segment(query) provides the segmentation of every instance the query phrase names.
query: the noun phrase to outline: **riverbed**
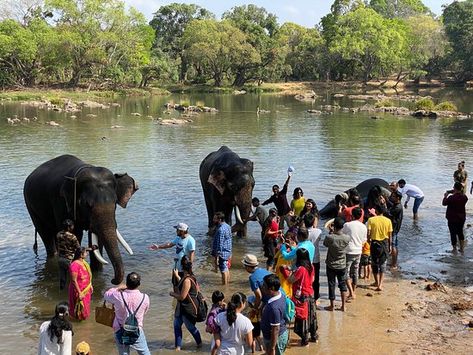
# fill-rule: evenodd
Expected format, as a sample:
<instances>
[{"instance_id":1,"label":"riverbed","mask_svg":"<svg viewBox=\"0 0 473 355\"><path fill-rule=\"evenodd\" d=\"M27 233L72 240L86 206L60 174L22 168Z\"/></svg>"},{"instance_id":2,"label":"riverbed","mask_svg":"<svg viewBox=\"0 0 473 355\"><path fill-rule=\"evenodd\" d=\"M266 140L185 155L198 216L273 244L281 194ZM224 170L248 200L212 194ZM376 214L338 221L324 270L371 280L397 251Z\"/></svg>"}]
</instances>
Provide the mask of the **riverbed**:
<instances>
[{"instance_id":1,"label":"riverbed","mask_svg":"<svg viewBox=\"0 0 473 355\"><path fill-rule=\"evenodd\" d=\"M56 302L67 299L67 293L59 291L55 261L47 259L40 239L38 257L33 253L34 229L25 207L22 192L24 180L33 169L43 162L61 154L73 154L89 163L109 168L114 172L127 172L137 180L140 188L125 209L117 208L117 221L121 232L135 252L133 256L123 254L126 272L136 271L142 274L142 290L151 296L151 309L145 320L145 329L152 352L169 352L173 347L172 321L173 303L169 295L173 250L155 252L147 249L148 244L171 241L176 233L172 226L181 221L187 223L197 243L196 273L206 296L219 287L219 275L213 273L208 255L210 242L207 236L207 218L198 173L199 164L206 155L224 145L254 162L255 195L262 200L270 197L272 184L284 184L288 164L296 168L289 187L288 199L295 187L301 186L307 198L313 198L320 208L336 194L368 178L379 177L389 181L401 178L420 187L426 196L420 210L420 221L413 222L410 207L406 212L399 238L401 274L407 276L424 275L472 283L473 261L471 253L467 252L465 257L448 255L449 237L441 201L444 191L451 188L453 171L460 160L466 160L466 170L473 172L473 120L441 119L436 120L382 115L375 120L369 114L336 112L325 115L311 115L306 111L335 102L329 92L314 102L300 102L290 97L271 95L212 95L196 94L116 100L121 105L107 109L87 109L75 114L42 110L18 103L2 102L0 106L0 168L2 179L0 187L0 275L2 314L0 326L0 353L35 354L39 325L52 316ZM246 274L239 262L245 252L252 252L261 257L258 224L250 225L248 239L234 239L234 264L230 286L221 290L229 297L236 289L249 293ZM95 323L93 319L74 325L74 344L84 339L91 343L95 354L104 354L114 346L111 330ZM165 113L164 104L171 101L216 107L219 113L201 113L184 125L160 125L158 119L181 118L178 112ZM442 91L434 94L439 98L453 100L462 112L473 111L473 92ZM99 304L103 293L111 285L112 269L106 266L103 271L94 275L93 307ZM13 125L7 124L6 117L32 118ZM198 353L187 334L184 349ZM471 202L467 207L467 223L471 223ZM271 112L257 115L257 107ZM341 100L343 105L361 105ZM51 121L57 122L58 126L47 125ZM321 287L325 298L327 289Z\"/></svg>"}]
</instances>

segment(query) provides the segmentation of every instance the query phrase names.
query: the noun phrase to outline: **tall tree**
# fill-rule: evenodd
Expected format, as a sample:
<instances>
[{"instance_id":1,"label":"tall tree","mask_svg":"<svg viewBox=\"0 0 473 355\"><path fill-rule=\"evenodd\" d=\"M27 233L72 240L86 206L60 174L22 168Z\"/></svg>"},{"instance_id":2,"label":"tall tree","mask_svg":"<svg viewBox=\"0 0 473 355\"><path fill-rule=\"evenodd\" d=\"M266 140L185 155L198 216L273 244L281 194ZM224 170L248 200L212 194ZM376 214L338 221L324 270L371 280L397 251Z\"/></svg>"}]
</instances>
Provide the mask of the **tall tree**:
<instances>
[{"instance_id":1,"label":"tall tree","mask_svg":"<svg viewBox=\"0 0 473 355\"><path fill-rule=\"evenodd\" d=\"M394 18L407 18L412 16L421 15L427 15L432 14L428 7L425 6L421 0L370 0L369 6L384 17L393 19Z\"/></svg>"},{"instance_id":2,"label":"tall tree","mask_svg":"<svg viewBox=\"0 0 473 355\"><path fill-rule=\"evenodd\" d=\"M187 26L192 20L201 19L214 19L215 15L206 9L194 4L187 4L174 3L160 7L154 14L154 16L150 23L151 27L155 30L155 39L153 47L158 48L165 53L171 58L179 60L180 74L179 79L181 81L185 80L188 67L188 63L183 55L182 37Z\"/></svg>"},{"instance_id":3,"label":"tall tree","mask_svg":"<svg viewBox=\"0 0 473 355\"><path fill-rule=\"evenodd\" d=\"M204 72L211 76L214 81L214 86L222 86L223 81L233 67L241 65L244 63L252 62L257 63L260 59L258 54L250 44L246 40L246 35L228 21L202 20L195 20L188 25L183 36L183 42L186 57Z\"/></svg>"},{"instance_id":4,"label":"tall tree","mask_svg":"<svg viewBox=\"0 0 473 355\"><path fill-rule=\"evenodd\" d=\"M450 56L452 64L452 68L457 72L457 80L462 81L473 80L473 0L466 0L461 2L455 1L451 4L445 7L443 13L443 17L446 34L453 49Z\"/></svg>"},{"instance_id":5,"label":"tall tree","mask_svg":"<svg viewBox=\"0 0 473 355\"><path fill-rule=\"evenodd\" d=\"M257 63L250 61L236 68L236 75L233 86L241 86L250 80L256 80L260 81L270 78L272 74L278 71L280 65L284 65L284 57L282 56L275 37L279 27L277 22L277 18L274 14L268 13L266 9L251 4L247 5L237 6L226 12L222 16L222 18L228 20L236 27L246 34L247 40L259 54L261 60Z\"/></svg>"},{"instance_id":6,"label":"tall tree","mask_svg":"<svg viewBox=\"0 0 473 355\"><path fill-rule=\"evenodd\" d=\"M406 42L407 36L404 26L399 21L386 19L373 10L368 8L360 7L355 10L346 14L340 18L335 36L330 46L330 52L339 54L343 59L353 61L360 69L362 78L365 82L373 77L389 75L399 66L407 48Z\"/></svg>"}]
</instances>

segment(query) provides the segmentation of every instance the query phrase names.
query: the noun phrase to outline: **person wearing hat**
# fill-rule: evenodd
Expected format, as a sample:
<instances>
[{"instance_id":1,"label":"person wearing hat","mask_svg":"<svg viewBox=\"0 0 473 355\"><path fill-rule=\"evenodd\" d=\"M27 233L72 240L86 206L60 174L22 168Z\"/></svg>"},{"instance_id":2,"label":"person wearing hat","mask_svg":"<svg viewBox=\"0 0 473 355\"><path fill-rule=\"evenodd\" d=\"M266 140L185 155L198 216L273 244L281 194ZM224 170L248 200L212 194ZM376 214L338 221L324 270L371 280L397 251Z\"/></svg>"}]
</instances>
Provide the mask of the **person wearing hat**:
<instances>
[{"instance_id":1,"label":"person wearing hat","mask_svg":"<svg viewBox=\"0 0 473 355\"><path fill-rule=\"evenodd\" d=\"M90 355L90 347L88 343L84 341L81 342L76 345L76 355Z\"/></svg>"},{"instance_id":2,"label":"person wearing hat","mask_svg":"<svg viewBox=\"0 0 473 355\"><path fill-rule=\"evenodd\" d=\"M249 316L252 321L253 328L252 332L254 344L252 345L252 349L256 349L256 344L260 344L261 349L263 342L261 336L260 320L259 316L260 312L262 297L261 285L263 284L264 278L267 275L271 274L271 272L263 268L259 268L259 264L258 260L256 256L252 254L245 254L242 263L246 271L250 274L249 279L250 287L255 296L255 300L252 304L252 308L251 312L254 317Z\"/></svg>"},{"instance_id":3,"label":"person wearing hat","mask_svg":"<svg viewBox=\"0 0 473 355\"><path fill-rule=\"evenodd\" d=\"M173 241L160 245L156 244L152 244L148 249L153 250L166 249L174 247L176 248L174 259L174 269L176 269L182 273L181 260L183 256L187 256L190 262L194 262L195 248L195 240L189 233L189 228L187 224L181 222L174 226L176 230L176 237Z\"/></svg>"},{"instance_id":4,"label":"person wearing hat","mask_svg":"<svg viewBox=\"0 0 473 355\"><path fill-rule=\"evenodd\" d=\"M391 268L396 269L398 268L397 260L398 258L398 233L399 233L403 218L403 209L401 201L402 197L402 193L396 190L393 190L388 201L392 204L388 211L387 218L391 219L393 230L391 241Z\"/></svg>"}]
</instances>

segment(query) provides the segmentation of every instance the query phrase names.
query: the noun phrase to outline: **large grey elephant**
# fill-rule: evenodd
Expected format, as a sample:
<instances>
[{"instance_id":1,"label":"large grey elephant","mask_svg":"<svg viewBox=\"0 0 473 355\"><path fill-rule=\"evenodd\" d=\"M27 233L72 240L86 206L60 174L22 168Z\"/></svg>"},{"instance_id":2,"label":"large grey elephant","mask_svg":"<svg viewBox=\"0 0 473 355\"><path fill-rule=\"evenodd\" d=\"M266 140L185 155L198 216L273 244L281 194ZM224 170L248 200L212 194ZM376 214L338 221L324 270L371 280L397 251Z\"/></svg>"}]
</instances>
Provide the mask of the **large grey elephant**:
<instances>
[{"instance_id":1,"label":"large grey elephant","mask_svg":"<svg viewBox=\"0 0 473 355\"><path fill-rule=\"evenodd\" d=\"M389 186L388 182L382 179L378 178L371 178L363 181L354 187L358 192L364 205L369 204L369 198L370 192L375 186L379 186L383 195L386 199L389 198L390 193ZM337 207L334 199L332 199L319 211L321 219L333 218L337 216ZM344 192L348 193L350 189Z\"/></svg>"},{"instance_id":2,"label":"large grey elephant","mask_svg":"<svg viewBox=\"0 0 473 355\"><path fill-rule=\"evenodd\" d=\"M226 222L231 225L232 221L232 211L235 210L236 222L232 229L242 236L246 236L246 223L251 212L251 205L252 193L255 182L253 176L253 163L249 160L240 157L226 146L222 146L219 150L211 153L201 162L199 171L208 215L208 219L209 233L213 226L213 214L220 211L224 213Z\"/></svg>"},{"instance_id":3,"label":"large grey elephant","mask_svg":"<svg viewBox=\"0 0 473 355\"><path fill-rule=\"evenodd\" d=\"M123 263L118 246L119 241L131 255L132 250L117 230L115 212L117 204L124 208L134 193L139 189L133 178L126 174L114 174L106 168L89 165L72 155L63 155L44 163L37 168L27 177L24 187L24 196L27 208L35 227L35 233L39 233L49 257L57 253L55 239L57 232L61 230L62 221L67 218L75 220L75 227L74 231L80 242L84 230L89 231L89 245L98 245L99 249L92 254L92 267L96 269L108 262L100 255L104 247L114 268L113 284L118 284L123 281L124 271Z\"/></svg>"}]
</instances>

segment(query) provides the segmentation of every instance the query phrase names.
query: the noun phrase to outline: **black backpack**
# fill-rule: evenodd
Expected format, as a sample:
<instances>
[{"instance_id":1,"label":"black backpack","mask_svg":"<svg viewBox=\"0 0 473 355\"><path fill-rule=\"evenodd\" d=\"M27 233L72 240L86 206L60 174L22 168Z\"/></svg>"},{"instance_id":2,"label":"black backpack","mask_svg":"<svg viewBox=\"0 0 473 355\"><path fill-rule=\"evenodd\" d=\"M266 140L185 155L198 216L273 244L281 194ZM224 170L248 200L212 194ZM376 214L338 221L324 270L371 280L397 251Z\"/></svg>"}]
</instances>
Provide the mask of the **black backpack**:
<instances>
[{"instance_id":1,"label":"black backpack","mask_svg":"<svg viewBox=\"0 0 473 355\"><path fill-rule=\"evenodd\" d=\"M189 277L190 281L194 284L196 290L196 294L192 294L189 290L188 297L188 303L183 303L182 307L186 315L197 322L202 322L206 320L208 311L208 306L206 301L199 289L198 285L192 277Z\"/></svg>"},{"instance_id":2,"label":"black backpack","mask_svg":"<svg viewBox=\"0 0 473 355\"><path fill-rule=\"evenodd\" d=\"M119 331L119 336L120 342L124 345L131 345L135 344L140 335L139 323L136 317L136 315L144 300L145 296L143 293L143 297L140 303L136 309L135 312L131 312L128 306L123 297L123 293L121 293L121 296L128 313L128 317L126 319L124 324Z\"/></svg>"}]
</instances>

